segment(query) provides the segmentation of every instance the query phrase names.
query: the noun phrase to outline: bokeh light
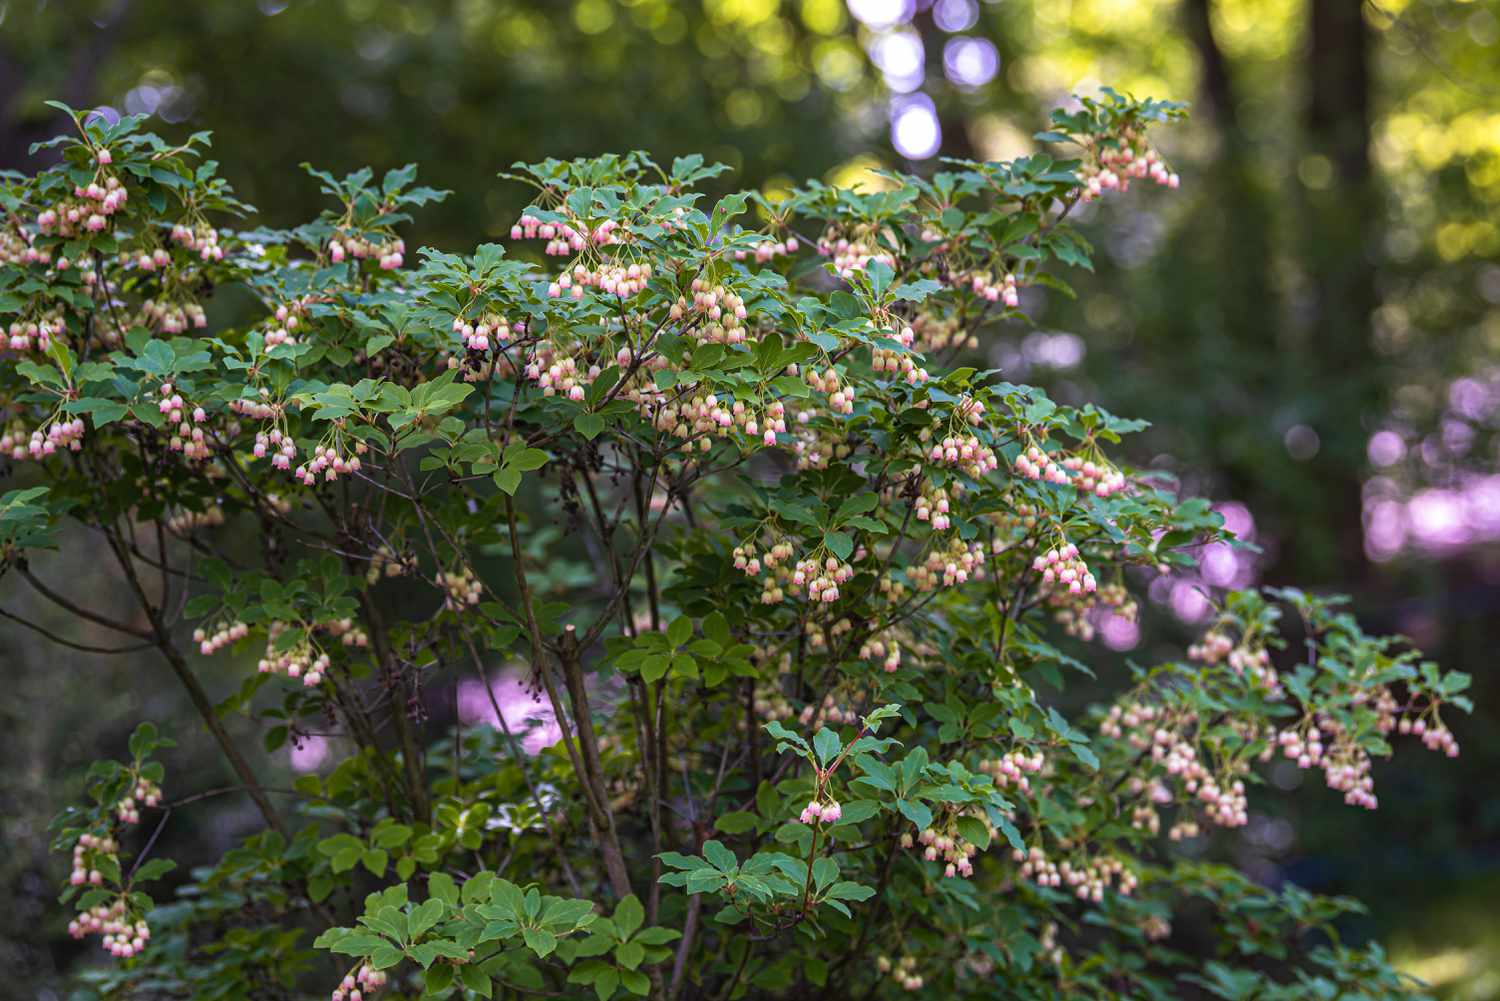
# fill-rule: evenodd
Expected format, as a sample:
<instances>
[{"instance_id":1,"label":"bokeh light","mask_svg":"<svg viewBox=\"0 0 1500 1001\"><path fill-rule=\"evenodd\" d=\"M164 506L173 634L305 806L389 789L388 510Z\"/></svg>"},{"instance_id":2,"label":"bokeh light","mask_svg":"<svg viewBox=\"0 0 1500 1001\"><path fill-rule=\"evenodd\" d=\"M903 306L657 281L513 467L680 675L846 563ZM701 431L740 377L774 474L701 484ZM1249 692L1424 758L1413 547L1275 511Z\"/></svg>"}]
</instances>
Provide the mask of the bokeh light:
<instances>
[{"instance_id":1,"label":"bokeh light","mask_svg":"<svg viewBox=\"0 0 1500 1001\"><path fill-rule=\"evenodd\" d=\"M941 147L942 132L933 102L926 95L917 94L893 100L891 116L891 142L901 155L912 160L922 160L934 156Z\"/></svg>"}]
</instances>

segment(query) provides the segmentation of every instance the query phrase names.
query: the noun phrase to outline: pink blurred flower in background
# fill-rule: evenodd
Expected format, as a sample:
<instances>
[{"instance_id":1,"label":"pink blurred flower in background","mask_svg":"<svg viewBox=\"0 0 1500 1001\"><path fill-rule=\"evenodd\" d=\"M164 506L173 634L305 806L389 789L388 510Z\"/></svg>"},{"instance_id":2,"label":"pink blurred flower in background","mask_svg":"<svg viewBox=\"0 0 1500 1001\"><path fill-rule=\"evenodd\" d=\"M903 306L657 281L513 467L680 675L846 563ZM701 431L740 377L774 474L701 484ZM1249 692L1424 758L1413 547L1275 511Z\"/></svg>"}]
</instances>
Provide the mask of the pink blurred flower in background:
<instances>
[{"instance_id":1,"label":"pink blurred flower in background","mask_svg":"<svg viewBox=\"0 0 1500 1001\"><path fill-rule=\"evenodd\" d=\"M520 736L523 749L530 754L535 754L561 740L561 731L550 706L537 693L533 693L518 676L506 675L489 681L493 702L478 680L463 681L458 688L458 710L461 721L466 725L482 723L498 729L500 720L496 713L497 705L510 732Z\"/></svg>"}]
</instances>

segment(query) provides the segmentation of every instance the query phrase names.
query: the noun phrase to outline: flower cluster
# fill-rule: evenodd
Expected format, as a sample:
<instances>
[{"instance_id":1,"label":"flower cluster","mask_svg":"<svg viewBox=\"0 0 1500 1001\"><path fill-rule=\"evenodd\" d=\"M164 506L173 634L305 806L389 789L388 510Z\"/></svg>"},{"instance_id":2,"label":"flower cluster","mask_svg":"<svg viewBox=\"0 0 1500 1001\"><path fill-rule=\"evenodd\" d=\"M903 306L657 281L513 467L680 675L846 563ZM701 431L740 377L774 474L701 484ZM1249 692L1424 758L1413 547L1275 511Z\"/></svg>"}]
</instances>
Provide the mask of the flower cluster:
<instances>
[{"instance_id":1,"label":"flower cluster","mask_svg":"<svg viewBox=\"0 0 1500 1001\"><path fill-rule=\"evenodd\" d=\"M102 934L102 947L115 958L129 958L144 950L151 937L150 929L143 915L132 914L125 896L121 895L109 906L99 904L89 908L68 924L68 932L72 938L81 939L90 934Z\"/></svg>"},{"instance_id":2,"label":"flower cluster","mask_svg":"<svg viewBox=\"0 0 1500 1001\"><path fill-rule=\"evenodd\" d=\"M579 262L569 271L564 271L548 285L547 296L554 299L566 296L579 301L583 296L585 289L592 287L602 293L622 299L630 298L643 290L653 273L652 265L637 263L626 265L603 263L592 269Z\"/></svg>"},{"instance_id":3,"label":"flower cluster","mask_svg":"<svg viewBox=\"0 0 1500 1001\"><path fill-rule=\"evenodd\" d=\"M270 624L265 654L257 664L258 672L280 674L293 679L300 678L305 687L313 687L321 683L331 665L331 658L312 641L307 632L302 633L286 650L279 649L281 636L293 628L287 623L275 621Z\"/></svg>"},{"instance_id":4,"label":"flower cluster","mask_svg":"<svg viewBox=\"0 0 1500 1001\"><path fill-rule=\"evenodd\" d=\"M306 486L315 486L320 474L327 483L337 480L339 476L358 472L362 466L361 455L366 453L368 448L364 441L356 439L353 444L353 455L341 450L341 443L336 440L326 444L321 443L316 446L311 460L293 471L293 476Z\"/></svg>"},{"instance_id":5,"label":"flower cluster","mask_svg":"<svg viewBox=\"0 0 1500 1001\"><path fill-rule=\"evenodd\" d=\"M902 645L894 636L894 630L885 630L884 632L873 634L862 643L859 652L860 659L878 662L886 673L892 673L899 669L902 661Z\"/></svg>"},{"instance_id":6,"label":"flower cluster","mask_svg":"<svg viewBox=\"0 0 1500 1001\"><path fill-rule=\"evenodd\" d=\"M401 576L411 572L412 567L407 558L398 553L388 544L382 543L372 555L366 573L366 584L373 585L383 577L387 578Z\"/></svg>"},{"instance_id":7,"label":"flower cluster","mask_svg":"<svg viewBox=\"0 0 1500 1001\"><path fill-rule=\"evenodd\" d=\"M972 859L980 850L958 833L957 826L958 814L953 814L941 830L931 825L920 832L915 842L923 846L922 856L928 861L941 861L944 865L944 878L969 878L973 873ZM913 848L913 842L910 833L904 831L899 842L903 848ZM972 814L994 834L994 829L982 812L975 810Z\"/></svg>"},{"instance_id":8,"label":"flower cluster","mask_svg":"<svg viewBox=\"0 0 1500 1001\"><path fill-rule=\"evenodd\" d=\"M786 590L793 596L798 596L805 584L809 599L814 602L832 603L840 597L839 585L848 581L854 574L852 566L830 555L820 563L817 559L806 559L798 562L792 572Z\"/></svg>"},{"instance_id":9,"label":"flower cluster","mask_svg":"<svg viewBox=\"0 0 1500 1001\"><path fill-rule=\"evenodd\" d=\"M170 252L164 248L158 247L148 252L143 251L130 262L140 271L151 272L166 268L173 262Z\"/></svg>"},{"instance_id":10,"label":"flower cluster","mask_svg":"<svg viewBox=\"0 0 1500 1001\"><path fill-rule=\"evenodd\" d=\"M738 261L743 261L753 257L756 263L767 263L779 256L789 256L797 253L799 246L798 238L789 235L783 241L770 237L765 237L758 241L753 250L736 250L733 257Z\"/></svg>"},{"instance_id":11,"label":"flower cluster","mask_svg":"<svg viewBox=\"0 0 1500 1001\"><path fill-rule=\"evenodd\" d=\"M881 262L894 269L896 262L894 255L887 250L881 248L879 236L871 226L860 226L844 231L835 225L830 225L817 241L817 252L822 256L830 258L837 274L847 279L857 271L865 270L871 262Z\"/></svg>"},{"instance_id":12,"label":"flower cluster","mask_svg":"<svg viewBox=\"0 0 1500 1001\"><path fill-rule=\"evenodd\" d=\"M483 585L479 578L466 568L461 567L457 569L438 572L437 583L445 592L443 608L447 611L460 611L467 607L479 604L483 594Z\"/></svg>"},{"instance_id":13,"label":"flower cluster","mask_svg":"<svg viewBox=\"0 0 1500 1001\"><path fill-rule=\"evenodd\" d=\"M1440 720L1435 719L1434 725L1429 726L1423 718L1412 720L1403 718L1399 725L1399 732L1418 735L1427 749L1443 753L1448 757L1453 758L1459 756L1460 750L1458 742L1450 730L1445 727Z\"/></svg>"},{"instance_id":14,"label":"flower cluster","mask_svg":"<svg viewBox=\"0 0 1500 1001\"><path fill-rule=\"evenodd\" d=\"M1178 174L1170 171L1157 153L1145 145L1144 130L1128 126L1119 131L1116 137L1099 144L1094 161L1083 166L1078 173L1086 185L1080 193L1080 201L1087 202L1098 197L1105 191L1127 191L1132 179L1149 178L1159 185L1176 190L1180 182Z\"/></svg>"},{"instance_id":15,"label":"flower cluster","mask_svg":"<svg viewBox=\"0 0 1500 1001\"><path fill-rule=\"evenodd\" d=\"M128 200L128 193L117 177L102 170L107 164L101 161L99 174L86 185L74 185L72 201L64 201L39 213L35 219L39 233L66 237L79 235L80 231L97 234L107 227L112 216L125 207ZM101 151L101 155L107 155L109 151ZM63 268L62 259L58 266Z\"/></svg>"},{"instance_id":16,"label":"flower cluster","mask_svg":"<svg viewBox=\"0 0 1500 1001\"><path fill-rule=\"evenodd\" d=\"M925 354L940 352L949 349L976 350L979 345L978 337L963 324L958 314L922 311L912 318L910 326L905 329L900 340L903 345ZM908 330L912 335L909 341L904 336Z\"/></svg>"},{"instance_id":17,"label":"flower cluster","mask_svg":"<svg viewBox=\"0 0 1500 1001\"><path fill-rule=\"evenodd\" d=\"M340 234L331 240L329 246L329 258L334 264L342 263L347 256L359 260L376 260L381 270L396 270L403 266L406 247L403 240L394 236L377 242L358 234Z\"/></svg>"},{"instance_id":18,"label":"flower cluster","mask_svg":"<svg viewBox=\"0 0 1500 1001\"><path fill-rule=\"evenodd\" d=\"M1124 705L1115 704L1099 727L1102 735L1117 739L1123 737L1136 751L1143 752L1188 794L1200 801L1209 819L1220 826L1237 827L1248 823L1248 804L1244 782L1234 776L1248 771L1248 762L1233 760L1225 766L1228 774L1216 776L1205 766L1197 747L1183 734L1197 724L1197 714L1189 711L1171 714L1163 708L1143 703L1131 702ZM1144 788L1160 794L1157 787L1136 785L1137 791ZM1170 795L1158 795L1159 801L1170 801Z\"/></svg>"},{"instance_id":19,"label":"flower cluster","mask_svg":"<svg viewBox=\"0 0 1500 1001\"><path fill-rule=\"evenodd\" d=\"M924 989L924 978L916 972L917 958L911 955L904 955L893 965L888 956L880 955L876 961L876 968L883 975L891 975L898 986L907 991L912 992Z\"/></svg>"},{"instance_id":20,"label":"flower cluster","mask_svg":"<svg viewBox=\"0 0 1500 1001\"><path fill-rule=\"evenodd\" d=\"M1013 785L1022 792L1030 792L1029 775L1040 773L1045 764L1045 758L1039 751L1028 754L1020 750L1008 752L999 759L984 759L978 765L978 771L992 776L997 786L1003 789Z\"/></svg>"},{"instance_id":21,"label":"flower cluster","mask_svg":"<svg viewBox=\"0 0 1500 1001\"><path fill-rule=\"evenodd\" d=\"M0 454L8 455L14 460L47 458L62 450L80 451L86 428L82 418L75 417L67 420L54 419L42 429L32 430L28 436L23 426L13 425L0 434Z\"/></svg>"},{"instance_id":22,"label":"flower cluster","mask_svg":"<svg viewBox=\"0 0 1500 1001\"><path fill-rule=\"evenodd\" d=\"M112 837L83 833L74 846L72 866L69 882L74 886L90 885L101 886L104 881L104 875L98 864L102 858L107 858L117 863L119 845Z\"/></svg>"},{"instance_id":23,"label":"flower cluster","mask_svg":"<svg viewBox=\"0 0 1500 1001\"><path fill-rule=\"evenodd\" d=\"M1020 303L1017 287L1017 277L1013 274L1007 273L997 280L987 272L976 272L961 279L966 284L977 294L989 302L1001 301L1008 308L1017 308Z\"/></svg>"},{"instance_id":24,"label":"flower cluster","mask_svg":"<svg viewBox=\"0 0 1500 1001\"><path fill-rule=\"evenodd\" d=\"M803 374L806 382L813 390L827 395L829 408L835 413L848 415L853 413L856 390L854 386L843 383L837 369L830 365L820 373L817 368L809 366ZM794 376L798 374L796 365L788 367L787 374Z\"/></svg>"},{"instance_id":25,"label":"flower cluster","mask_svg":"<svg viewBox=\"0 0 1500 1001\"><path fill-rule=\"evenodd\" d=\"M792 557L795 551L792 543L783 540L774 544L765 551L763 555L757 555L756 547L752 544L737 546L732 551L733 564L735 568L743 571L749 576L758 576L765 569L772 570Z\"/></svg>"},{"instance_id":26,"label":"flower cluster","mask_svg":"<svg viewBox=\"0 0 1500 1001\"><path fill-rule=\"evenodd\" d=\"M175 302L147 299L142 302L140 310L140 324L163 333L174 334L184 333L191 328L201 329L207 326L207 316L201 305L191 301Z\"/></svg>"},{"instance_id":27,"label":"flower cluster","mask_svg":"<svg viewBox=\"0 0 1500 1001\"><path fill-rule=\"evenodd\" d=\"M1072 543L1065 543L1061 546L1053 548L1035 558L1032 564L1032 570L1040 573L1043 587L1056 584L1071 594L1092 593L1097 589L1096 579L1079 555L1078 547Z\"/></svg>"},{"instance_id":28,"label":"flower cluster","mask_svg":"<svg viewBox=\"0 0 1500 1001\"><path fill-rule=\"evenodd\" d=\"M694 278L690 286L693 297L691 302L680 296L668 311L669 318L675 321L688 321L692 328L687 332L699 343L713 343L736 344L745 342L747 334L744 324L749 315L743 297L721 284L712 284L704 278Z\"/></svg>"},{"instance_id":29,"label":"flower cluster","mask_svg":"<svg viewBox=\"0 0 1500 1001\"><path fill-rule=\"evenodd\" d=\"M832 824L837 823L841 817L842 813L840 803L830 800L821 803L816 799L809 802L799 816L799 820L804 824L812 825L817 823Z\"/></svg>"},{"instance_id":30,"label":"flower cluster","mask_svg":"<svg viewBox=\"0 0 1500 1001\"><path fill-rule=\"evenodd\" d=\"M1014 462L1014 468L1017 473L1032 480L1042 480L1054 484L1065 485L1071 482L1064 467L1058 463L1038 446L1033 445L1017 456Z\"/></svg>"},{"instance_id":31,"label":"flower cluster","mask_svg":"<svg viewBox=\"0 0 1500 1001\"><path fill-rule=\"evenodd\" d=\"M202 261L223 261L224 251L219 242L219 234L217 230L205 223L200 223L194 226L179 224L173 226L170 235L171 241L186 249L195 252Z\"/></svg>"},{"instance_id":32,"label":"flower cluster","mask_svg":"<svg viewBox=\"0 0 1500 1001\"><path fill-rule=\"evenodd\" d=\"M951 587L966 583L971 579L980 580L985 578L984 551L982 543L976 542L968 543L956 536L929 551L922 562L907 567L907 575L913 588L919 592L929 592L940 586Z\"/></svg>"},{"instance_id":33,"label":"flower cluster","mask_svg":"<svg viewBox=\"0 0 1500 1001\"><path fill-rule=\"evenodd\" d=\"M544 396L565 395L569 400L580 401L585 399L587 388L602 370L596 365L590 366L585 375L580 376L576 359L569 357L557 357L549 350L537 353L526 367L526 376L540 387Z\"/></svg>"},{"instance_id":34,"label":"flower cluster","mask_svg":"<svg viewBox=\"0 0 1500 1001\"><path fill-rule=\"evenodd\" d=\"M33 348L44 353L49 350L53 337L66 334L66 321L59 316L44 316L33 320L24 322L19 320L10 323L8 329L8 345L11 350L20 351L27 351Z\"/></svg>"},{"instance_id":35,"label":"flower cluster","mask_svg":"<svg viewBox=\"0 0 1500 1001\"><path fill-rule=\"evenodd\" d=\"M527 212L510 229L510 238L514 240L539 238L547 241L544 251L548 256L566 256L583 251L588 245L603 246L625 242L629 230L616 220L606 219L591 230L580 222L581 229L564 222L547 222Z\"/></svg>"},{"instance_id":36,"label":"flower cluster","mask_svg":"<svg viewBox=\"0 0 1500 1001\"><path fill-rule=\"evenodd\" d=\"M999 461L993 449L981 443L973 434L961 436L948 436L931 447L928 457L935 464L955 465L972 478L978 479L990 471L998 469Z\"/></svg>"},{"instance_id":37,"label":"flower cluster","mask_svg":"<svg viewBox=\"0 0 1500 1001\"><path fill-rule=\"evenodd\" d=\"M797 715L798 721L803 727L814 730L825 725L839 726L844 725L852 725L858 722L859 715L852 707L839 704L833 693L828 693L821 702L808 704Z\"/></svg>"},{"instance_id":38,"label":"flower cluster","mask_svg":"<svg viewBox=\"0 0 1500 1001\"><path fill-rule=\"evenodd\" d=\"M172 429L169 447L174 451L182 452L186 459L200 461L208 459L211 453L201 424L207 420L207 411L200 405L193 405L190 412L180 392L169 382L164 382L159 389L158 409Z\"/></svg>"},{"instance_id":39,"label":"flower cluster","mask_svg":"<svg viewBox=\"0 0 1500 1001\"><path fill-rule=\"evenodd\" d=\"M1224 662L1238 675L1246 675L1273 693L1279 689L1280 682L1276 671L1271 663L1269 651L1263 646L1252 644L1243 639L1238 644L1222 630L1212 628L1196 643L1189 646L1187 653L1191 660L1209 665Z\"/></svg>"},{"instance_id":40,"label":"flower cluster","mask_svg":"<svg viewBox=\"0 0 1500 1001\"><path fill-rule=\"evenodd\" d=\"M159 786L147 778L137 776L130 793L119 801L115 807L117 819L124 824L136 824L140 821L139 806L154 808L160 803L162 792Z\"/></svg>"},{"instance_id":41,"label":"flower cluster","mask_svg":"<svg viewBox=\"0 0 1500 1001\"><path fill-rule=\"evenodd\" d=\"M872 350L871 362L872 368L875 373L897 376L910 385L920 385L930 378L929 371L917 363L917 356L911 353L875 347ZM912 327L908 326L902 329L896 339L903 347L911 348L915 339L915 335Z\"/></svg>"},{"instance_id":42,"label":"flower cluster","mask_svg":"<svg viewBox=\"0 0 1500 1001\"><path fill-rule=\"evenodd\" d=\"M1026 851L1015 849L1012 853L1013 860L1019 863L1021 876L1040 885L1058 888L1067 885L1079 900L1102 903L1104 891L1112 886L1122 895L1129 896L1138 884L1138 877L1119 859L1106 857L1087 861L1077 866L1065 859L1059 863L1050 861L1041 846L1034 846Z\"/></svg>"},{"instance_id":43,"label":"flower cluster","mask_svg":"<svg viewBox=\"0 0 1500 1001\"><path fill-rule=\"evenodd\" d=\"M497 344L504 345L514 336L522 338L525 334L525 322L519 322L513 325L497 314L486 312L473 321L460 315L454 318L452 326L453 331L461 336L466 350L484 352L491 348L491 337Z\"/></svg>"},{"instance_id":44,"label":"flower cluster","mask_svg":"<svg viewBox=\"0 0 1500 1001\"><path fill-rule=\"evenodd\" d=\"M199 646L200 652L205 656L213 654L248 635L250 626L240 620L225 624L211 633L201 627L194 630L193 639Z\"/></svg>"},{"instance_id":45,"label":"flower cluster","mask_svg":"<svg viewBox=\"0 0 1500 1001\"><path fill-rule=\"evenodd\" d=\"M1047 594L1047 604L1054 608L1054 617L1067 634L1089 642L1094 639L1097 631L1096 623L1099 619L1116 616L1130 623L1136 622L1139 614L1138 604L1125 586L1120 583L1099 585L1094 594L1076 594L1054 589Z\"/></svg>"},{"instance_id":46,"label":"flower cluster","mask_svg":"<svg viewBox=\"0 0 1500 1001\"><path fill-rule=\"evenodd\" d=\"M292 436L277 428L273 428L269 431L258 432L251 453L258 459L270 454L273 467L279 470L289 470L298 450ZM301 468L299 467L298 478L301 479ZM246 406L255 406L253 403Z\"/></svg>"},{"instance_id":47,"label":"flower cluster","mask_svg":"<svg viewBox=\"0 0 1500 1001\"><path fill-rule=\"evenodd\" d=\"M915 502L914 516L919 522L929 522L935 532L946 531L950 526L950 503L948 491L944 488L933 488L929 487L922 492Z\"/></svg>"},{"instance_id":48,"label":"flower cluster","mask_svg":"<svg viewBox=\"0 0 1500 1001\"><path fill-rule=\"evenodd\" d=\"M1085 493L1090 493L1101 498L1106 498L1124 490L1128 484L1124 474L1101 459L1086 459L1080 456L1070 456L1064 460L1063 467L1077 474L1073 486Z\"/></svg>"},{"instance_id":49,"label":"flower cluster","mask_svg":"<svg viewBox=\"0 0 1500 1001\"><path fill-rule=\"evenodd\" d=\"M359 966L357 970L346 975L332 993L330 1001L365 1001L381 989L387 983L387 974L376 969L367 962Z\"/></svg>"}]
</instances>

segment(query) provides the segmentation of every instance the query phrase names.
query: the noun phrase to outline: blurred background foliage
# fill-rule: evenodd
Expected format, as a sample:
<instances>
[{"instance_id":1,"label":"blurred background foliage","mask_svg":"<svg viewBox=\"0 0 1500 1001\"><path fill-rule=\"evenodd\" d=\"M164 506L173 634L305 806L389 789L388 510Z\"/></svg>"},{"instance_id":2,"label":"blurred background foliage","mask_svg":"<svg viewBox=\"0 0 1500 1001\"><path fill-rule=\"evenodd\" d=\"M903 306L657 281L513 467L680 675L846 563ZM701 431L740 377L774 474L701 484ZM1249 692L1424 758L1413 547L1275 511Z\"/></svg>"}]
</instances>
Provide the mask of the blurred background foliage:
<instances>
[{"instance_id":1,"label":"blurred background foliage","mask_svg":"<svg viewBox=\"0 0 1500 1001\"><path fill-rule=\"evenodd\" d=\"M1176 195L1118 199L1084 217L1101 253L1074 301L1051 293L1026 300L1036 327L1003 331L981 348L1007 377L1154 422L1132 457L1213 498L1259 552L1205 552L1199 580L1153 586L1156 612L1139 631L1106 632L1107 657L1150 660L1208 614L1201 589L1262 580L1350 592L1368 629L1401 631L1447 665L1475 674L1475 716L1450 720L1466 751L1453 763L1408 749L1379 771L1381 812L1352 812L1321 787L1259 800L1264 814L1219 846L1259 879L1357 895L1377 906L1350 934L1384 940L1400 964L1452 999L1500 998L1500 686L1490 657L1500 640L1500 211L1500 5L1490 0L192 0L0 0L0 169L34 166L26 148L65 125L43 100L154 115L166 135L210 128L226 174L269 225L300 223L321 206L300 161L337 171L421 162L423 181L456 193L417 221L407 243L461 248L508 231L528 191L495 175L515 161L643 148L661 160L696 151L737 168L731 184L777 193L803 177L879 185L874 168L940 170L940 156L996 160L1028 151L1048 106L1099 86L1193 101L1193 122L1159 137L1184 185ZM59 655L10 627L0 633L8 692L0 704L0 894L0 958L25 997L65 998L70 969L93 959L74 950L51 903L59 865L46 859L45 821L77 790L87 761L120 750L134 719L186 720L156 663ZM229 805L175 818L170 837L179 856L206 859L256 821ZM46 569L108 602L112 583L91 566L87 540L74 540ZM175 775L198 789L216 782L193 726L181 723ZM7 587L5 606L86 641L80 630Z\"/></svg>"}]
</instances>

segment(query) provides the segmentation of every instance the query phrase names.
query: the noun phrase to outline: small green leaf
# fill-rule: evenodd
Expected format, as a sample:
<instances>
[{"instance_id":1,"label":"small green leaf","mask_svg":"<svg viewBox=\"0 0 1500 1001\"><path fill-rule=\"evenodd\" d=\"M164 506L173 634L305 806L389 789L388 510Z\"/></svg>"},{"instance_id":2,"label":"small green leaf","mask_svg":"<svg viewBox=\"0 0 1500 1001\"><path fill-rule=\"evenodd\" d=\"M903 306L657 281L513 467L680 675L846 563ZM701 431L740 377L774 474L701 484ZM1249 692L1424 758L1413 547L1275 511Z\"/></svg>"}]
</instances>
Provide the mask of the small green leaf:
<instances>
[{"instance_id":1,"label":"small green leaf","mask_svg":"<svg viewBox=\"0 0 1500 1001\"><path fill-rule=\"evenodd\" d=\"M459 968L459 975L465 987L469 990L485 998L492 998L493 984L491 978L476 965L464 965Z\"/></svg>"},{"instance_id":2,"label":"small green leaf","mask_svg":"<svg viewBox=\"0 0 1500 1001\"><path fill-rule=\"evenodd\" d=\"M854 549L853 539L846 533L833 531L825 534L823 544L841 560L848 560Z\"/></svg>"},{"instance_id":3,"label":"small green leaf","mask_svg":"<svg viewBox=\"0 0 1500 1001\"><path fill-rule=\"evenodd\" d=\"M704 842L703 847L703 856L721 872L726 873L731 873L737 870L738 865L736 857L732 851L716 840L711 839Z\"/></svg>"},{"instance_id":4,"label":"small green leaf","mask_svg":"<svg viewBox=\"0 0 1500 1001\"><path fill-rule=\"evenodd\" d=\"M592 413L583 413L575 417L573 424L575 430L589 440L593 440L604 430L606 423L603 417Z\"/></svg>"},{"instance_id":5,"label":"small green leaf","mask_svg":"<svg viewBox=\"0 0 1500 1001\"><path fill-rule=\"evenodd\" d=\"M529 928L523 928L522 933L524 941L527 947L540 958L544 958L552 953L556 948L558 939L552 933L543 929Z\"/></svg>"},{"instance_id":6,"label":"small green leaf","mask_svg":"<svg viewBox=\"0 0 1500 1001\"><path fill-rule=\"evenodd\" d=\"M716 829L730 835L742 833L755 827L758 819L754 813L747 811L735 811L721 815L715 823Z\"/></svg>"},{"instance_id":7,"label":"small green leaf","mask_svg":"<svg viewBox=\"0 0 1500 1001\"><path fill-rule=\"evenodd\" d=\"M628 938L640 927L644 919L644 910L640 901L633 893L623 898L617 906L613 916L614 923L621 937Z\"/></svg>"},{"instance_id":8,"label":"small green leaf","mask_svg":"<svg viewBox=\"0 0 1500 1001\"><path fill-rule=\"evenodd\" d=\"M813 746L820 763L826 767L839 753L842 749L842 742L837 732L830 728L824 727L815 734L813 740Z\"/></svg>"},{"instance_id":9,"label":"small green leaf","mask_svg":"<svg viewBox=\"0 0 1500 1001\"><path fill-rule=\"evenodd\" d=\"M628 942L617 947L614 954L617 961L624 967L632 970L639 966L645 955L644 946L636 942Z\"/></svg>"}]
</instances>

